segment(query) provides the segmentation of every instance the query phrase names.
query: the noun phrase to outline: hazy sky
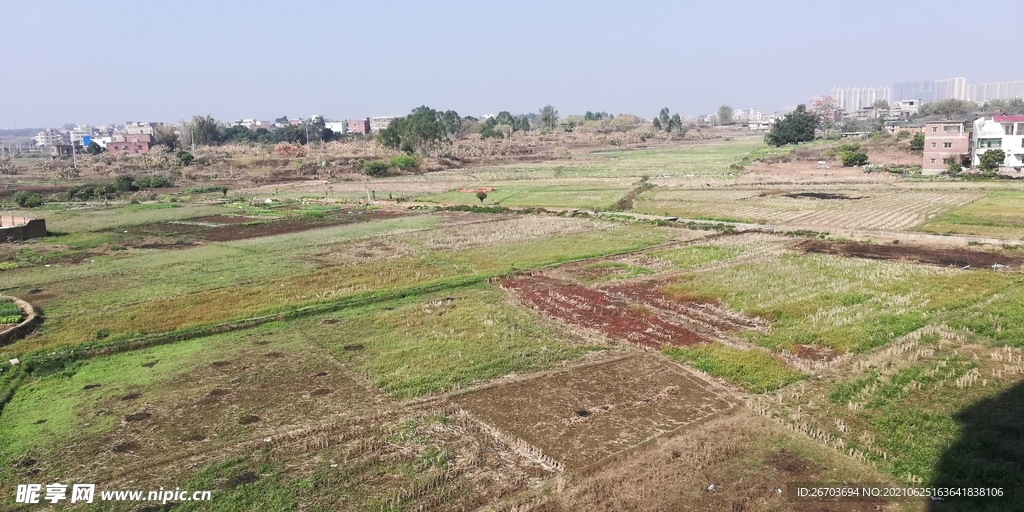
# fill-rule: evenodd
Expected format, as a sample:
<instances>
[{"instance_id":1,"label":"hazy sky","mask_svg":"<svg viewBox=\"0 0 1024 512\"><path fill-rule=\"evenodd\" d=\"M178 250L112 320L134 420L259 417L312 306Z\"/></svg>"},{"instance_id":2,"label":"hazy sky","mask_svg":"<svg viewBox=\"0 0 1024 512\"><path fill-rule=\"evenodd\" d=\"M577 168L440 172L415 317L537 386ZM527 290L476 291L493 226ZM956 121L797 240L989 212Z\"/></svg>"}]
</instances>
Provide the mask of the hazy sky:
<instances>
[{"instance_id":1,"label":"hazy sky","mask_svg":"<svg viewBox=\"0 0 1024 512\"><path fill-rule=\"evenodd\" d=\"M473 116L503 110L524 114L550 103L563 115L591 110L652 116L663 106L686 115L711 112L721 104L767 111L806 101L836 85L889 85L898 81L966 76L970 83L1024 79L1017 51L981 59L971 39L986 30L963 13L1004 13L1008 21L1021 11L1021 0L964 1L960 0L835 2L826 0L591 1L326 1L207 0L74 2L62 0L0 0L0 128L56 126L66 123L107 124L129 120L172 121L207 113L223 121L245 118L306 117L317 112L329 118L402 115L420 104ZM990 34L998 39L1015 33L1000 31L999 14Z\"/></svg>"}]
</instances>

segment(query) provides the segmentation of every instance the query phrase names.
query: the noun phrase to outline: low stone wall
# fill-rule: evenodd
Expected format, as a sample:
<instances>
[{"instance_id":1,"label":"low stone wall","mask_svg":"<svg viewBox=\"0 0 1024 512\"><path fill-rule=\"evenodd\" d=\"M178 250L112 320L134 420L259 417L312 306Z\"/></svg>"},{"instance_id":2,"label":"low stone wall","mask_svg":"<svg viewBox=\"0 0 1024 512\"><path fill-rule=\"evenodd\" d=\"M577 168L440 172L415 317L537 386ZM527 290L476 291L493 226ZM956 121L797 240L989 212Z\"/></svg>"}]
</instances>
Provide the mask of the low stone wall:
<instances>
[{"instance_id":1,"label":"low stone wall","mask_svg":"<svg viewBox=\"0 0 1024 512\"><path fill-rule=\"evenodd\" d=\"M2 224L0 228L0 242L4 242L28 239L46 237L47 233L46 227L44 219L30 219L19 217L0 217ZM16 224L16 221L24 223Z\"/></svg>"},{"instance_id":2,"label":"low stone wall","mask_svg":"<svg viewBox=\"0 0 1024 512\"><path fill-rule=\"evenodd\" d=\"M14 303L19 306L26 315L23 321L11 328L0 333L0 346L12 343L28 334L38 323L42 321L42 316L37 313L31 304L15 297L11 297Z\"/></svg>"}]
</instances>

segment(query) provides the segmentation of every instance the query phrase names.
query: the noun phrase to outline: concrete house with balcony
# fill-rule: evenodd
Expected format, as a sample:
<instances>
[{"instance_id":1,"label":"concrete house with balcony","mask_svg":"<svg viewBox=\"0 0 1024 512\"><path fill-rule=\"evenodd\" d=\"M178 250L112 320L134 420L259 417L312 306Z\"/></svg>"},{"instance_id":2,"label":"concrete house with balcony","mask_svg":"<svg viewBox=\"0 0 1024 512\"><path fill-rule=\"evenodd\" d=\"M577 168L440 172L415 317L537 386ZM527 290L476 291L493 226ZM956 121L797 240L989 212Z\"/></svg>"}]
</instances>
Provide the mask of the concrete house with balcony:
<instances>
[{"instance_id":1,"label":"concrete house with balcony","mask_svg":"<svg viewBox=\"0 0 1024 512\"><path fill-rule=\"evenodd\" d=\"M980 118L974 121L973 129L974 133L974 142L971 153L971 163L973 167L979 165L981 155L990 150L997 149L1003 151L1005 155L1003 168L1011 168L1019 172L1024 166L1024 115L1004 116L997 115L990 118Z\"/></svg>"},{"instance_id":2,"label":"concrete house with balcony","mask_svg":"<svg viewBox=\"0 0 1024 512\"><path fill-rule=\"evenodd\" d=\"M951 162L967 166L970 160L972 135L969 120L945 120L925 123L923 132L925 137L923 153L922 174L934 175L946 172Z\"/></svg>"}]
</instances>

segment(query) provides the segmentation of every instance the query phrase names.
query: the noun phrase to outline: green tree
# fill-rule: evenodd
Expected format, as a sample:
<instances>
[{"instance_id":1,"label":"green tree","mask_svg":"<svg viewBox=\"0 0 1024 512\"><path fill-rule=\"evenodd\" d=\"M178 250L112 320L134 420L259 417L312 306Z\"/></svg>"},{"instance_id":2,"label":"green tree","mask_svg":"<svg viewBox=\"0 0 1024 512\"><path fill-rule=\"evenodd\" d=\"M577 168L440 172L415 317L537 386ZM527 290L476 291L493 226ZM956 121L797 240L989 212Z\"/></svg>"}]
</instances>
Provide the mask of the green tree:
<instances>
[{"instance_id":1,"label":"green tree","mask_svg":"<svg viewBox=\"0 0 1024 512\"><path fill-rule=\"evenodd\" d=\"M178 135L174 130L173 126L160 124L155 127L153 135L155 143L166 147L168 151L173 151L178 147L179 143Z\"/></svg>"},{"instance_id":2,"label":"green tree","mask_svg":"<svg viewBox=\"0 0 1024 512\"><path fill-rule=\"evenodd\" d=\"M540 109L538 116L538 120L541 125L549 130L553 130L559 118L557 110L551 105L546 105Z\"/></svg>"},{"instance_id":3,"label":"green tree","mask_svg":"<svg viewBox=\"0 0 1024 512\"><path fill-rule=\"evenodd\" d=\"M477 191L476 196L482 204L483 202L487 197L487 193L482 191Z\"/></svg>"},{"instance_id":4,"label":"green tree","mask_svg":"<svg viewBox=\"0 0 1024 512\"><path fill-rule=\"evenodd\" d=\"M875 101L872 105L873 109L884 110L890 110L890 105L888 101L883 99L880 99Z\"/></svg>"},{"instance_id":5,"label":"green tree","mask_svg":"<svg viewBox=\"0 0 1024 512\"><path fill-rule=\"evenodd\" d=\"M961 164L954 161L949 163L947 170L947 173L952 176L955 176L962 172L963 168Z\"/></svg>"},{"instance_id":6,"label":"green tree","mask_svg":"<svg viewBox=\"0 0 1024 512\"><path fill-rule=\"evenodd\" d=\"M909 143L910 149L914 151L923 151L925 142L925 137L923 133L919 132L914 134Z\"/></svg>"},{"instance_id":7,"label":"green tree","mask_svg":"<svg viewBox=\"0 0 1024 512\"><path fill-rule=\"evenodd\" d=\"M413 110L408 116L397 118L390 123L388 127L380 131L377 137L378 143L387 148L400 150L413 154L417 149L426 156L432 148L448 140L448 127L443 119L443 114L426 106L421 106Z\"/></svg>"},{"instance_id":8,"label":"green tree","mask_svg":"<svg viewBox=\"0 0 1024 512\"><path fill-rule=\"evenodd\" d=\"M788 114L782 119L775 122L765 137L765 143L777 147L789 144L797 144L801 142L814 141L817 118L807 112L805 105L799 105L796 110Z\"/></svg>"},{"instance_id":9,"label":"green tree","mask_svg":"<svg viewBox=\"0 0 1024 512\"><path fill-rule=\"evenodd\" d=\"M973 102L954 99L948 99L940 101L928 103L921 105L918 116L939 115L943 116L947 119L951 119L955 116L959 116L968 114L976 109L978 105Z\"/></svg>"},{"instance_id":10,"label":"green tree","mask_svg":"<svg viewBox=\"0 0 1024 512\"><path fill-rule=\"evenodd\" d=\"M653 119L652 123L653 127L657 130L661 130L663 127L660 118L657 117Z\"/></svg>"},{"instance_id":11,"label":"green tree","mask_svg":"<svg viewBox=\"0 0 1024 512\"><path fill-rule=\"evenodd\" d=\"M660 110L658 117L659 122L660 126L664 129L668 129L670 125L669 126L670 120L670 110L666 107Z\"/></svg>"},{"instance_id":12,"label":"green tree","mask_svg":"<svg viewBox=\"0 0 1024 512\"><path fill-rule=\"evenodd\" d=\"M99 155L106 150L94 141L91 141L85 150L87 154L94 155Z\"/></svg>"},{"instance_id":13,"label":"green tree","mask_svg":"<svg viewBox=\"0 0 1024 512\"><path fill-rule=\"evenodd\" d=\"M682 131L684 133L681 117L677 114L673 114L669 121L667 129L668 132L672 132L674 131L678 132Z\"/></svg>"},{"instance_id":14,"label":"green tree","mask_svg":"<svg viewBox=\"0 0 1024 512\"><path fill-rule=\"evenodd\" d=\"M462 119L456 111L452 110L447 110L442 115L442 121L446 128L448 134L453 135L460 132Z\"/></svg>"},{"instance_id":15,"label":"green tree","mask_svg":"<svg viewBox=\"0 0 1024 512\"><path fill-rule=\"evenodd\" d=\"M188 144L203 145L214 145L220 143L221 139L221 124L210 116L202 116L196 115L192 119L185 127L186 136Z\"/></svg>"},{"instance_id":16,"label":"green tree","mask_svg":"<svg viewBox=\"0 0 1024 512\"><path fill-rule=\"evenodd\" d=\"M274 121L274 123L288 123L289 121L287 116L281 116L283 117L276 118Z\"/></svg>"},{"instance_id":17,"label":"green tree","mask_svg":"<svg viewBox=\"0 0 1024 512\"><path fill-rule=\"evenodd\" d=\"M185 166L189 166L194 159L194 156L190 153L186 151L179 151L176 156L180 165Z\"/></svg>"},{"instance_id":18,"label":"green tree","mask_svg":"<svg viewBox=\"0 0 1024 512\"><path fill-rule=\"evenodd\" d=\"M513 120L512 126L514 131L529 131L531 127L529 118L525 115L520 115Z\"/></svg>"},{"instance_id":19,"label":"green tree","mask_svg":"<svg viewBox=\"0 0 1024 512\"><path fill-rule=\"evenodd\" d=\"M1005 162L1005 153L1000 149L989 149L980 156L978 168L986 173L994 173Z\"/></svg>"},{"instance_id":20,"label":"green tree","mask_svg":"<svg viewBox=\"0 0 1024 512\"><path fill-rule=\"evenodd\" d=\"M733 115L734 111L733 108L727 105L723 105L718 108L718 116L720 124L725 125L733 124Z\"/></svg>"},{"instance_id":21,"label":"green tree","mask_svg":"<svg viewBox=\"0 0 1024 512\"><path fill-rule=\"evenodd\" d=\"M258 136L255 132L244 126L238 125L224 128L220 136L220 140L223 142L246 143L254 143L258 141Z\"/></svg>"}]
</instances>

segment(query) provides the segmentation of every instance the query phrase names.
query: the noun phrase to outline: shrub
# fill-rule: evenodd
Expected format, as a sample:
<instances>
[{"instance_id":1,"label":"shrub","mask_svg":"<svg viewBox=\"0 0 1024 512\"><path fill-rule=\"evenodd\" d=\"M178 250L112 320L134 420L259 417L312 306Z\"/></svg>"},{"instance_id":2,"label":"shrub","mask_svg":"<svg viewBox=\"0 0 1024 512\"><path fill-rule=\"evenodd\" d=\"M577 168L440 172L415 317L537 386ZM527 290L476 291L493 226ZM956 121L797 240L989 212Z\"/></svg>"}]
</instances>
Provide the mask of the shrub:
<instances>
[{"instance_id":1,"label":"shrub","mask_svg":"<svg viewBox=\"0 0 1024 512\"><path fill-rule=\"evenodd\" d=\"M925 141L925 137L923 133L917 133L913 135L910 141L910 149L916 151L923 151Z\"/></svg>"},{"instance_id":2,"label":"shrub","mask_svg":"<svg viewBox=\"0 0 1024 512\"><path fill-rule=\"evenodd\" d=\"M390 164L388 162L380 161L368 161L363 163L363 170L366 175L377 177L385 176L390 168Z\"/></svg>"},{"instance_id":3,"label":"shrub","mask_svg":"<svg viewBox=\"0 0 1024 512\"><path fill-rule=\"evenodd\" d=\"M951 162L948 167L947 171L949 175L954 176L959 174L963 169L961 164L955 162Z\"/></svg>"},{"instance_id":4,"label":"shrub","mask_svg":"<svg viewBox=\"0 0 1024 512\"><path fill-rule=\"evenodd\" d=\"M846 143L848 144L843 144L837 147L838 153L852 152L856 152L860 151L861 147L860 143Z\"/></svg>"},{"instance_id":5,"label":"shrub","mask_svg":"<svg viewBox=\"0 0 1024 512\"><path fill-rule=\"evenodd\" d=\"M188 166L194 161L194 156L190 153L186 151L179 151L176 156L180 165L184 166Z\"/></svg>"},{"instance_id":6,"label":"shrub","mask_svg":"<svg viewBox=\"0 0 1024 512\"><path fill-rule=\"evenodd\" d=\"M134 177L126 175L122 175L115 178L114 186L118 191L123 192L132 190L133 188L138 189L134 184Z\"/></svg>"},{"instance_id":7,"label":"shrub","mask_svg":"<svg viewBox=\"0 0 1024 512\"><path fill-rule=\"evenodd\" d=\"M143 177L138 179L134 182L139 188L146 189L158 188L173 187L173 180L162 177Z\"/></svg>"},{"instance_id":8,"label":"shrub","mask_svg":"<svg viewBox=\"0 0 1024 512\"><path fill-rule=\"evenodd\" d=\"M224 196L226 196L228 189L226 186L206 186L202 187L198 187L187 189L182 191L183 194L196 194L209 193L220 192Z\"/></svg>"},{"instance_id":9,"label":"shrub","mask_svg":"<svg viewBox=\"0 0 1024 512\"><path fill-rule=\"evenodd\" d=\"M414 168L418 167L418 163L415 157L407 155L402 155L394 157L389 161L391 166L401 170L405 170L409 168Z\"/></svg>"},{"instance_id":10,"label":"shrub","mask_svg":"<svg viewBox=\"0 0 1024 512\"><path fill-rule=\"evenodd\" d=\"M12 198L19 207L28 208L34 208L42 205L43 203L42 197L38 194L34 194L23 191L18 191L12 195Z\"/></svg>"},{"instance_id":11,"label":"shrub","mask_svg":"<svg viewBox=\"0 0 1024 512\"><path fill-rule=\"evenodd\" d=\"M896 140L900 141L905 140L911 138L911 134L909 131L905 130L900 130L900 131L896 133Z\"/></svg>"},{"instance_id":12,"label":"shrub","mask_svg":"<svg viewBox=\"0 0 1024 512\"><path fill-rule=\"evenodd\" d=\"M849 167L865 165L868 161L868 157L865 153L857 151L846 151L841 154L841 159L844 167Z\"/></svg>"}]
</instances>

